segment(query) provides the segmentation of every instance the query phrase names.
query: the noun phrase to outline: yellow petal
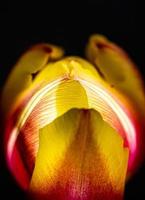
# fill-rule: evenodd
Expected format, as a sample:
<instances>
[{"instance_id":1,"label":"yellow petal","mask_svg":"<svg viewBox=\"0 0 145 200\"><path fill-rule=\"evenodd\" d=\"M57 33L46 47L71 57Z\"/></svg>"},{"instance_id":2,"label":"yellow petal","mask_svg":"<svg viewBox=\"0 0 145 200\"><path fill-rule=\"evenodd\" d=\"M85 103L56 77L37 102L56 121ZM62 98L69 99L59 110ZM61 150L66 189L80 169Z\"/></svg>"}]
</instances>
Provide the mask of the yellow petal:
<instances>
[{"instance_id":1,"label":"yellow petal","mask_svg":"<svg viewBox=\"0 0 145 200\"><path fill-rule=\"evenodd\" d=\"M140 112L141 116L143 115L144 117L145 109L145 97L144 92L143 85L140 74L137 70L137 68L125 52L119 47L113 43L103 36L101 35L93 35L90 39L86 49L86 53L87 57L95 66L98 71L102 77L106 82L110 83L110 85L118 90L129 98L130 98L133 103L134 103L134 107Z\"/></svg>"},{"instance_id":2,"label":"yellow petal","mask_svg":"<svg viewBox=\"0 0 145 200\"><path fill-rule=\"evenodd\" d=\"M45 67L48 62L54 61L61 58L63 55L63 50L53 45L45 44L41 44L35 46L27 51L19 60L10 74L6 83L4 89L2 97L2 106L4 113L8 112L11 107L16 100L19 94L22 92L31 85L37 74Z\"/></svg>"},{"instance_id":3,"label":"yellow petal","mask_svg":"<svg viewBox=\"0 0 145 200\"><path fill-rule=\"evenodd\" d=\"M40 130L39 149L30 185L30 192L34 193L37 197L49 199L50 196L53 199L61 199L61 197L68 199L93 199L98 198L107 199L121 199L124 188L127 167L128 155L128 151L123 146L123 142L118 133L110 127L107 123L103 121L99 113L93 110L78 110L74 109L69 111L62 116L58 118L53 122L41 129Z\"/></svg>"}]
</instances>

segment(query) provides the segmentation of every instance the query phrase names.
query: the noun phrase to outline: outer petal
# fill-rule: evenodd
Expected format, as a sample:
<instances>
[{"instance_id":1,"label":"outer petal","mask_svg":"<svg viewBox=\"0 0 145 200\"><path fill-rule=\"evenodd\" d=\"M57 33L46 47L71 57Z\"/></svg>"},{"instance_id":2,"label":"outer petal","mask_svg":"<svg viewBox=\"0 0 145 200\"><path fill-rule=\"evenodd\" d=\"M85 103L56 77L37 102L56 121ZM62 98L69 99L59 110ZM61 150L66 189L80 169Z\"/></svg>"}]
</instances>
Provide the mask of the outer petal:
<instances>
[{"instance_id":1,"label":"outer petal","mask_svg":"<svg viewBox=\"0 0 145 200\"><path fill-rule=\"evenodd\" d=\"M87 46L86 51L87 58L93 63L98 71L105 81L107 81L113 87L114 87L126 96L131 99L131 100L134 104L134 106L138 111L143 118L145 115L145 95L143 83L141 79L141 76L137 70L137 68L135 65L124 51L119 47L113 43L103 36L101 35L93 35L90 39Z\"/></svg>"},{"instance_id":2,"label":"outer petal","mask_svg":"<svg viewBox=\"0 0 145 200\"><path fill-rule=\"evenodd\" d=\"M111 85L109 86L119 91L123 96L130 101L135 112L136 118L138 118L139 123L137 125L140 130L136 134L138 146L137 148L138 156L136 156L137 160L134 163L131 172L131 174L143 159L144 157L145 146L144 144L145 138L144 134L145 124L144 117L145 119L145 92L143 82L141 76L137 70L137 68L135 65L126 53L119 47L115 44L108 40L108 39L101 35L93 35L89 40L86 50L86 54L88 59L93 63L96 68L96 69L104 81Z\"/></svg>"},{"instance_id":3,"label":"outer petal","mask_svg":"<svg viewBox=\"0 0 145 200\"><path fill-rule=\"evenodd\" d=\"M32 83L37 74L50 62L59 59L63 56L63 50L60 48L53 45L47 44L42 44L34 46L30 49L21 57L10 74L6 83L4 89L2 97L2 106L4 113L8 112L16 100L19 94L29 87Z\"/></svg>"}]
</instances>

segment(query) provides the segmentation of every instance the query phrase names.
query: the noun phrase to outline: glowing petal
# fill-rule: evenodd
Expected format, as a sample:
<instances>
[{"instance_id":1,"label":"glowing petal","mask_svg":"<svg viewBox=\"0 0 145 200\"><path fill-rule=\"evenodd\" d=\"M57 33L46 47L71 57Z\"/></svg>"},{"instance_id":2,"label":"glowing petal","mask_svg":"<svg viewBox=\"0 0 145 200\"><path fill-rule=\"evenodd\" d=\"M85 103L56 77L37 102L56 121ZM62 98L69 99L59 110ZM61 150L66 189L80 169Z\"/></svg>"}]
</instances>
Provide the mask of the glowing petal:
<instances>
[{"instance_id":1,"label":"glowing petal","mask_svg":"<svg viewBox=\"0 0 145 200\"><path fill-rule=\"evenodd\" d=\"M86 110L71 110L40 130L39 150L37 155L36 162L31 181L30 187L30 191L36 194L36 198L51 199L93 199L97 198L104 199L121 199L124 188L125 179L127 167L128 151L124 149L121 137L110 127L105 123L97 112L92 110L88 111Z\"/></svg>"}]
</instances>

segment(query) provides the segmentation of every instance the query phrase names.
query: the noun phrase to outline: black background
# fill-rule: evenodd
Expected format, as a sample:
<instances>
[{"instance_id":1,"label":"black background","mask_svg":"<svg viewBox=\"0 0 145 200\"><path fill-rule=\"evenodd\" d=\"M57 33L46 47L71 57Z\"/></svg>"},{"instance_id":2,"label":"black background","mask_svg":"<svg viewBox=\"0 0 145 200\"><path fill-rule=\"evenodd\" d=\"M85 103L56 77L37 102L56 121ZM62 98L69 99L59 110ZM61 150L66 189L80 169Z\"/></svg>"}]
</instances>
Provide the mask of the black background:
<instances>
[{"instance_id":1,"label":"black background","mask_svg":"<svg viewBox=\"0 0 145 200\"><path fill-rule=\"evenodd\" d=\"M137 65L143 76L145 79L145 34L144 30L145 22L145 17L143 3L141 5L141 1L110 0L93 0L81 2L79 1L67 1L67 3L60 1L47 1L47 5L40 1L38 5L36 2L32 5L21 2L14 7L13 5L5 5L0 7L0 87L2 88L5 79L11 68L18 58L27 48L36 43L43 42L47 42L63 46L66 50L66 55L79 55L84 56L84 48L89 36L93 33L100 33L105 35L125 49ZM25 195L23 193L17 186L10 175L5 166L2 150L1 149L0 156L0 199L9 199L9 194L14 199L25 199ZM125 199L145 199L145 163L133 178L126 184ZM2 139L2 129L1 132L1 137Z\"/></svg>"}]
</instances>

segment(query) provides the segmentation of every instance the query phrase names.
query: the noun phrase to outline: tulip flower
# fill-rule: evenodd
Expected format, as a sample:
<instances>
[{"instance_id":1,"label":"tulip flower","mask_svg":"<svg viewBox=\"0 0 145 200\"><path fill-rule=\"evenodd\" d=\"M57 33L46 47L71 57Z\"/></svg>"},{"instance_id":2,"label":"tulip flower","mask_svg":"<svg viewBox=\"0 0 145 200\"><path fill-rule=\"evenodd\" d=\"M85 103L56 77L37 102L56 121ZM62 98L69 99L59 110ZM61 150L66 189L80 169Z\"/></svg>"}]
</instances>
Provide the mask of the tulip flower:
<instances>
[{"instance_id":1,"label":"tulip flower","mask_svg":"<svg viewBox=\"0 0 145 200\"><path fill-rule=\"evenodd\" d=\"M86 48L86 54L87 60L75 56L65 57L62 49L53 45L47 44L43 44L37 45L28 50L19 60L10 74L3 90L2 101L3 116L5 123L5 150L8 167L19 185L24 190L34 199L67 200L122 200L126 180L136 171L142 160L144 148L143 142L144 140L143 132L144 128L145 106L145 98L142 80L136 67L126 53L119 47L103 36L99 35L95 35L90 38Z\"/></svg>"}]
</instances>

